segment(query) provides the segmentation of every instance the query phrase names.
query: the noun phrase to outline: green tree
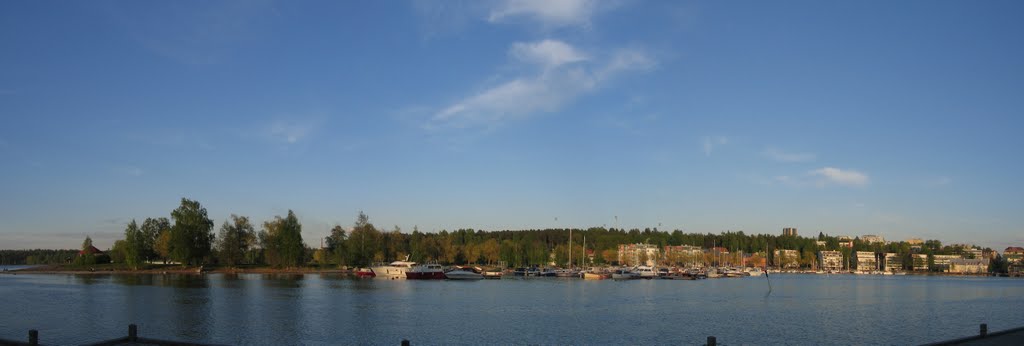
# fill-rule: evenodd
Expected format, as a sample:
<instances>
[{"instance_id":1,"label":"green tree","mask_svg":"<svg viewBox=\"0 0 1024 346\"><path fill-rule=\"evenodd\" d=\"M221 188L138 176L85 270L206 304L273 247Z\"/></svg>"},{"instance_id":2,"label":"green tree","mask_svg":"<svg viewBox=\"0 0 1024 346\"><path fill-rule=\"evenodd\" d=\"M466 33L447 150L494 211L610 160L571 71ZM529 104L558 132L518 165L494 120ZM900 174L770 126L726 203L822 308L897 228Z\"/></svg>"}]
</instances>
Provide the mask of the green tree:
<instances>
[{"instance_id":1,"label":"green tree","mask_svg":"<svg viewBox=\"0 0 1024 346\"><path fill-rule=\"evenodd\" d=\"M346 243L347 263L359 267L364 267L369 265L374 259L380 248L379 243L380 233L369 220L369 218L364 212L360 211L352 230Z\"/></svg>"},{"instance_id":2,"label":"green tree","mask_svg":"<svg viewBox=\"0 0 1024 346\"><path fill-rule=\"evenodd\" d=\"M161 256L157 250L157 244L161 235L170 231L171 226L168 218L163 217L159 218L146 218L140 228L142 235L142 240L143 258L150 260Z\"/></svg>"},{"instance_id":3,"label":"green tree","mask_svg":"<svg viewBox=\"0 0 1024 346\"><path fill-rule=\"evenodd\" d=\"M217 255L221 264L229 266L233 266L243 263L247 253L256 240L256 235L253 226L247 217L231 214L231 222L225 221L222 226L216 241Z\"/></svg>"},{"instance_id":4,"label":"green tree","mask_svg":"<svg viewBox=\"0 0 1024 346\"><path fill-rule=\"evenodd\" d=\"M204 259L210 255L214 238L213 229L214 223L207 215L207 210L201 206L199 202L183 198L180 206L170 214L175 223L171 229L170 240L170 256L184 265L203 263Z\"/></svg>"},{"instance_id":5,"label":"green tree","mask_svg":"<svg viewBox=\"0 0 1024 346\"><path fill-rule=\"evenodd\" d=\"M91 238L92 237L86 236L85 240L84 240L82 245L81 248L82 251L86 251L93 246L93 242Z\"/></svg>"},{"instance_id":6,"label":"green tree","mask_svg":"<svg viewBox=\"0 0 1024 346\"><path fill-rule=\"evenodd\" d=\"M301 226L293 212L289 209L287 217L283 218L278 216L273 220L264 223L264 230L260 232L260 240L265 252L267 263L273 266L284 267L293 267L305 263L305 247L301 235Z\"/></svg>"},{"instance_id":7,"label":"green tree","mask_svg":"<svg viewBox=\"0 0 1024 346\"><path fill-rule=\"evenodd\" d=\"M125 232L124 247L120 250L124 257L124 262L133 269L137 269L142 263L146 245L143 233L141 232L134 219L126 227Z\"/></svg>"},{"instance_id":8,"label":"green tree","mask_svg":"<svg viewBox=\"0 0 1024 346\"><path fill-rule=\"evenodd\" d=\"M326 239L326 248L327 254L324 256L329 258L328 261L340 265L345 264L345 242L347 238L347 232L339 225L335 225L331 230L329 235Z\"/></svg>"}]
</instances>

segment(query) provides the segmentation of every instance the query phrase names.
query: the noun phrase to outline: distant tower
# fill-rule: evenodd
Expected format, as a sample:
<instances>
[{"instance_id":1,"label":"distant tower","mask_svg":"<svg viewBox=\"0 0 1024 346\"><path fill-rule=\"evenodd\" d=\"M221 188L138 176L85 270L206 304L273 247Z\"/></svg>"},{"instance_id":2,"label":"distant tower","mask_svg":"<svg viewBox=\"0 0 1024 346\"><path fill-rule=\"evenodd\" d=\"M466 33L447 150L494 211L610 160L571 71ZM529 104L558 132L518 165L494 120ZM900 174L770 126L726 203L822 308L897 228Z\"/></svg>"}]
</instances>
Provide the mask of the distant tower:
<instances>
[{"instance_id":1,"label":"distant tower","mask_svg":"<svg viewBox=\"0 0 1024 346\"><path fill-rule=\"evenodd\" d=\"M786 227L788 228L783 228L783 236L797 236L797 228L796 228Z\"/></svg>"}]
</instances>

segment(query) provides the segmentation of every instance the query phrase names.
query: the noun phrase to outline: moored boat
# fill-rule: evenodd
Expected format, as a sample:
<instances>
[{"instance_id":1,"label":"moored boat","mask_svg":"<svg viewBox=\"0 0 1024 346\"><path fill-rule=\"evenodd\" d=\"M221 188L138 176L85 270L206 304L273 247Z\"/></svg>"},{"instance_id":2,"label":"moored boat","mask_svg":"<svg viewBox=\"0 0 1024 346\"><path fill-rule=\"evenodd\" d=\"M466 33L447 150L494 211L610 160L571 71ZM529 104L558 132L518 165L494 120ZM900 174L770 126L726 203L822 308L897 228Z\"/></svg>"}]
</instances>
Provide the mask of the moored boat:
<instances>
[{"instance_id":1,"label":"moored boat","mask_svg":"<svg viewBox=\"0 0 1024 346\"><path fill-rule=\"evenodd\" d=\"M646 279L650 279L655 278L658 276L654 269L649 266L639 266L634 269L634 272L638 274L640 278Z\"/></svg>"},{"instance_id":2,"label":"moored boat","mask_svg":"<svg viewBox=\"0 0 1024 346\"><path fill-rule=\"evenodd\" d=\"M372 278L376 276L374 272L369 268L358 268L355 273L357 277L364 278Z\"/></svg>"},{"instance_id":3,"label":"moored boat","mask_svg":"<svg viewBox=\"0 0 1024 346\"><path fill-rule=\"evenodd\" d=\"M378 265L370 268L377 278L394 279L403 279L407 277L406 272L416 265L416 262L408 262L409 256L406 256L406 259L402 261L395 261L385 265Z\"/></svg>"},{"instance_id":4,"label":"moored boat","mask_svg":"<svg viewBox=\"0 0 1024 346\"><path fill-rule=\"evenodd\" d=\"M618 269L611 273L611 278L617 280L625 280L638 279L640 278L640 274L632 271L628 269Z\"/></svg>"},{"instance_id":5,"label":"moored boat","mask_svg":"<svg viewBox=\"0 0 1024 346\"><path fill-rule=\"evenodd\" d=\"M407 279L426 280L441 280L446 278L446 276L441 265L437 264L422 264L413 267L405 273Z\"/></svg>"},{"instance_id":6,"label":"moored boat","mask_svg":"<svg viewBox=\"0 0 1024 346\"><path fill-rule=\"evenodd\" d=\"M457 268L444 273L444 276L449 280L480 280L484 278L483 274L478 272L474 268L464 267L455 267Z\"/></svg>"}]
</instances>

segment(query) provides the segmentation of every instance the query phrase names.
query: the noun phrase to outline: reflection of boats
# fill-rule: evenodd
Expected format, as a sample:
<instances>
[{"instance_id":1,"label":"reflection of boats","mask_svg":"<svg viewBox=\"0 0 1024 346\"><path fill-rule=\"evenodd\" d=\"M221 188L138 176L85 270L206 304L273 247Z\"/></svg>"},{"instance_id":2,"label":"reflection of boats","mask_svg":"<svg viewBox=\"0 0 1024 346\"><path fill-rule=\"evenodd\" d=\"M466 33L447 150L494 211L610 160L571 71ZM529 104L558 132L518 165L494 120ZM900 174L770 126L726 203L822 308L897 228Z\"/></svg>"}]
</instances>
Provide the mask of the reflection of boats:
<instances>
[{"instance_id":1,"label":"reflection of boats","mask_svg":"<svg viewBox=\"0 0 1024 346\"><path fill-rule=\"evenodd\" d=\"M628 269L619 269L614 271L611 275L611 279L621 280L640 279L640 274L632 271Z\"/></svg>"},{"instance_id":2,"label":"reflection of boats","mask_svg":"<svg viewBox=\"0 0 1024 346\"><path fill-rule=\"evenodd\" d=\"M445 272L444 275L447 279L452 280L479 280L484 278L483 274L477 272L474 268L464 267L456 267L456 269Z\"/></svg>"},{"instance_id":3,"label":"reflection of boats","mask_svg":"<svg viewBox=\"0 0 1024 346\"><path fill-rule=\"evenodd\" d=\"M389 263L391 264L374 266L371 268L373 272L378 278L397 279L401 279L406 278L406 272L410 270L417 263L408 261L409 257L408 255L404 261L396 261Z\"/></svg>"},{"instance_id":4,"label":"reflection of boats","mask_svg":"<svg viewBox=\"0 0 1024 346\"><path fill-rule=\"evenodd\" d=\"M374 272L369 268L358 268L355 273L357 277L364 278L372 278L376 276Z\"/></svg>"},{"instance_id":5,"label":"reflection of boats","mask_svg":"<svg viewBox=\"0 0 1024 346\"><path fill-rule=\"evenodd\" d=\"M407 279L430 280L438 280L445 279L446 276L440 264L422 264L413 267L405 273Z\"/></svg>"}]
</instances>

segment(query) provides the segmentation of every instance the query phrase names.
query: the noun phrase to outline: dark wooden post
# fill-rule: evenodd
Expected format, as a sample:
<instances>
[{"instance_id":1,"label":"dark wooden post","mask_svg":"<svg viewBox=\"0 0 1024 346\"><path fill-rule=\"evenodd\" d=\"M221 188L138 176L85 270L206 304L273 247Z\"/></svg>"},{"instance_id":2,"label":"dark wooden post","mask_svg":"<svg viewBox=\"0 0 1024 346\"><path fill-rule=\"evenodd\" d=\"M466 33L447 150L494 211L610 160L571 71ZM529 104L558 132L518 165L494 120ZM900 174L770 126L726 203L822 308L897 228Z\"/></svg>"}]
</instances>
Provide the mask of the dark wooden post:
<instances>
[{"instance_id":1,"label":"dark wooden post","mask_svg":"<svg viewBox=\"0 0 1024 346\"><path fill-rule=\"evenodd\" d=\"M128 327L128 335L129 341L134 342L138 341L137 340L137 325L131 323Z\"/></svg>"},{"instance_id":2,"label":"dark wooden post","mask_svg":"<svg viewBox=\"0 0 1024 346\"><path fill-rule=\"evenodd\" d=\"M401 342L401 346L410 346L410 341L405 339L404 338Z\"/></svg>"},{"instance_id":3,"label":"dark wooden post","mask_svg":"<svg viewBox=\"0 0 1024 346\"><path fill-rule=\"evenodd\" d=\"M33 329L34 330L29 330L29 342L28 340L29 345L34 345L32 346L38 345L38 331Z\"/></svg>"},{"instance_id":4,"label":"dark wooden post","mask_svg":"<svg viewBox=\"0 0 1024 346\"><path fill-rule=\"evenodd\" d=\"M985 337L987 336L987 324L984 324L984 323L980 325L980 336L984 338Z\"/></svg>"},{"instance_id":5,"label":"dark wooden post","mask_svg":"<svg viewBox=\"0 0 1024 346\"><path fill-rule=\"evenodd\" d=\"M717 342L716 341L716 337L712 336L708 336L707 339L707 346L716 346Z\"/></svg>"}]
</instances>

